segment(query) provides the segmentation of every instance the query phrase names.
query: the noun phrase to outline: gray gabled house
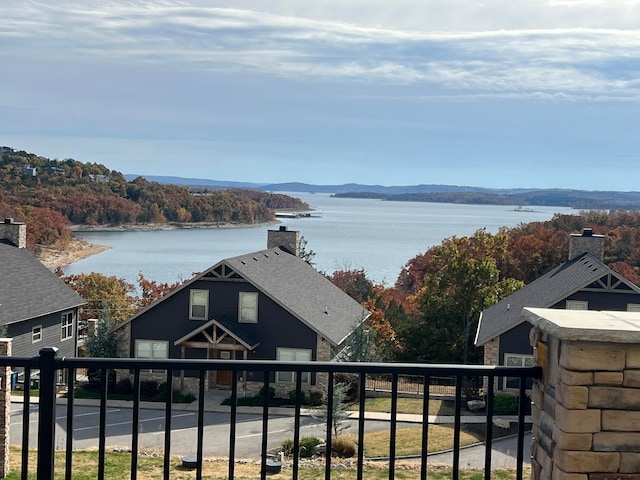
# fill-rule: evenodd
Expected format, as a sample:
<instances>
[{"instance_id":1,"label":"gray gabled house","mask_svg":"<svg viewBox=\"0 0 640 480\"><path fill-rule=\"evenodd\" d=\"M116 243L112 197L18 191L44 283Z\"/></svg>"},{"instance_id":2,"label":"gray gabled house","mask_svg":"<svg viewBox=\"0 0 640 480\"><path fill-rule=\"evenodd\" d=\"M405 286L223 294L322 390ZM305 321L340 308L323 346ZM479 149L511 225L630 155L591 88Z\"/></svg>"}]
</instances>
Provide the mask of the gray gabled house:
<instances>
[{"instance_id":1,"label":"gray gabled house","mask_svg":"<svg viewBox=\"0 0 640 480\"><path fill-rule=\"evenodd\" d=\"M329 361L342 349L352 330L369 316L369 312L298 256L299 233L280 226L280 230L269 230L268 249L222 260L198 275L116 328L123 347L122 356L146 358L200 358L299 361ZM292 372L275 372L270 380L278 393L285 394L294 388L295 377ZM242 392L250 393L260 388L263 378L259 372L245 372L241 381ZM230 386L231 372L219 371L208 378L208 388ZM303 374L303 384L310 388L319 383L313 375ZM182 383L190 387L189 373L182 372Z\"/></svg>"},{"instance_id":2,"label":"gray gabled house","mask_svg":"<svg viewBox=\"0 0 640 480\"><path fill-rule=\"evenodd\" d=\"M533 366L533 352L529 340L530 324L524 320L521 314L524 307L585 310L640 311L640 288L603 263L604 239L603 235L596 235L589 229L584 229L583 234L572 234L570 238L569 260L485 310L481 313L474 345L484 347L484 363L490 365ZM498 386L502 388L517 388L517 381L506 378Z\"/></svg>"},{"instance_id":3,"label":"gray gabled house","mask_svg":"<svg viewBox=\"0 0 640 480\"><path fill-rule=\"evenodd\" d=\"M78 309L86 302L26 249L26 225L6 218L0 225L0 263L2 270L0 277L0 324L6 327L6 336L13 339L12 352L14 356L35 356L45 346L58 347L60 356L75 356L77 349L77 329Z\"/></svg>"}]
</instances>

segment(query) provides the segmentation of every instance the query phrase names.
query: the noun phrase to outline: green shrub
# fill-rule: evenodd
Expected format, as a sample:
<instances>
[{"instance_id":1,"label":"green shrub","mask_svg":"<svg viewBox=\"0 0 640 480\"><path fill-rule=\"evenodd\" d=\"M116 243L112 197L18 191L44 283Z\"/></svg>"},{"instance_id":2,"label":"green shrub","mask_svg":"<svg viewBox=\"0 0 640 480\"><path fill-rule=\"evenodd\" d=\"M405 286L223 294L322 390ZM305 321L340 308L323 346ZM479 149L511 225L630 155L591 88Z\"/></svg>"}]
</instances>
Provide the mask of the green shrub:
<instances>
[{"instance_id":1,"label":"green shrub","mask_svg":"<svg viewBox=\"0 0 640 480\"><path fill-rule=\"evenodd\" d=\"M269 387L268 392L268 397L266 397L270 400L275 397L275 390L273 387ZM261 399L262 401L265 397L265 387L263 386L260 390L257 396L257 398Z\"/></svg>"},{"instance_id":2,"label":"green shrub","mask_svg":"<svg viewBox=\"0 0 640 480\"><path fill-rule=\"evenodd\" d=\"M308 458L312 456L314 452L314 447L324 442L320 439L312 436L313 437L303 437L300 441L299 446L300 444L299 451L300 457L304 458Z\"/></svg>"},{"instance_id":3,"label":"green shrub","mask_svg":"<svg viewBox=\"0 0 640 480\"><path fill-rule=\"evenodd\" d=\"M191 403L196 400L196 399L195 395L190 392L183 393L178 389L174 389L173 392L173 397L172 399L174 403Z\"/></svg>"},{"instance_id":4,"label":"green shrub","mask_svg":"<svg viewBox=\"0 0 640 480\"><path fill-rule=\"evenodd\" d=\"M338 457L345 458L349 458L354 456L356 452L356 444L353 439L347 436L338 436L331 442L332 450Z\"/></svg>"},{"instance_id":5,"label":"green shrub","mask_svg":"<svg viewBox=\"0 0 640 480\"><path fill-rule=\"evenodd\" d=\"M494 414L506 415L507 414L516 414L518 411L518 404L517 397L511 394L505 393L499 393L494 396L493 411Z\"/></svg>"},{"instance_id":6,"label":"green shrub","mask_svg":"<svg viewBox=\"0 0 640 480\"><path fill-rule=\"evenodd\" d=\"M288 392L288 396L290 400L291 403L295 403L296 399L296 390L292 390ZM305 393L302 391L299 392L299 397L300 403L304 403L306 402Z\"/></svg>"},{"instance_id":7,"label":"green shrub","mask_svg":"<svg viewBox=\"0 0 640 480\"><path fill-rule=\"evenodd\" d=\"M146 380L140 382L140 394L141 398L146 399L151 399L155 397L158 393L158 382L154 380Z\"/></svg>"},{"instance_id":8,"label":"green shrub","mask_svg":"<svg viewBox=\"0 0 640 480\"><path fill-rule=\"evenodd\" d=\"M114 393L119 394L131 394L133 391L133 387L130 378L126 377L119 381L114 387Z\"/></svg>"},{"instance_id":9,"label":"green shrub","mask_svg":"<svg viewBox=\"0 0 640 480\"><path fill-rule=\"evenodd\" d=\"M308 458L313 456L314 451L314 447L322 443L322 440L316 437L311 436L307 437L300 438L299 447L299 453L300 457L304 458ZM294 444L292 439L286 439L281 444L282 451L285 456L292 456L294 449Z\"/></svg>"},{"instance_id":10,"label":"green shrub","mask_svg":"<svg viewBox=\"0 0 640 480\"><path fill-rule=\"evenodd\" d=\"M292 439L287 439L282 442L281 445L282 450L285 456L290 456L293 454L293 450L294 444Z\"/></svg>"}]
</instances>

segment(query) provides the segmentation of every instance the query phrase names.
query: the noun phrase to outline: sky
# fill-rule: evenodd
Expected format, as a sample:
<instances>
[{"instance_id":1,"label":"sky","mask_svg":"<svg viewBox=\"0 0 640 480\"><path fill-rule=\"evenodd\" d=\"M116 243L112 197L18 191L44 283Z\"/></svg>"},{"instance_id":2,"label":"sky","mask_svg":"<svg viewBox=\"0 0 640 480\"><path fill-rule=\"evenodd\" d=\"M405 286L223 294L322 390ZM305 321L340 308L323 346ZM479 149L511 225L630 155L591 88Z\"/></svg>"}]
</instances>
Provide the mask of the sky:
<instances>
[{"instance_id":1,"label":"sky","mask_svg":"<svg viewBox=\"0 0 640 480\"><path fill-rule=\"evenodd\" d=\"M122 173L175 176L264 183L296 181L314 184L358 183L388 185L443 184L488 187L574 188L588 190L640 190L640 0L259 0L140 1L136 0L0 0L0 144L52 158L101 163Z\"/></svg>"}]
</instances>

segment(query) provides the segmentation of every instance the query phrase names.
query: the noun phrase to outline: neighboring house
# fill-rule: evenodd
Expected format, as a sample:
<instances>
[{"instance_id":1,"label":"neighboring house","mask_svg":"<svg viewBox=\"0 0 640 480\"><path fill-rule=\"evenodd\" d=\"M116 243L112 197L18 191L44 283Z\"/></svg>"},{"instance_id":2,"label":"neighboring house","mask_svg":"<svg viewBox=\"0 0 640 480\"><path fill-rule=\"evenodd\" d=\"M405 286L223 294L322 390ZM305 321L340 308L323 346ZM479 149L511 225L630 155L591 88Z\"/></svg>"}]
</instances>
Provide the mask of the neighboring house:
<instances>
[{"instance_id":1,"label":"neighboring house","mask_svg":"<svg viewBox=\"0 0 640 480\"><path fill-rule=\"evenodd\" d=\"M533 351L529 340L530 324L523 319L521 312L524 307L587 310L640 311L640 288L614 271L603 262L604 236L593 234L591 229L584 229L583 234L572 234L570 238L569 260L485 310L481 313L474 345L484 347L484 363L490 365L533 366ZM497 386L502 389L517 388L518 380L505 378Z\"/></svg>"},{"instance_id":2,"label":"neighboring house","mask_svg":"<svg viewBox=\"0 0 640 480\"><path fill-rule=\"evenodd\" d=\"M2 267L0 278L0 324L5 325L7 337L12 338L12 355L17 356L36 356L43 347L52 346L59 348L59 356L75 356L77 349L77 328L78 308L86 302L26 249L26 225L6 218L0 225L0 263Z\"/></svg>"},{"instance_id":3,"label":"neighboring house","mask_svg":"<svg viewBox=\"0 0 640 480\"><path fill-rule=\"evenodd\" d=\"M299 233L280 226L280 230L268 230L268 249L222 260L116 328L116 333L121 336L122 356L145 358L200 358L299 361L330 361L342 347L353 329L369 316L369 312L298 256ZM285 395L294 388L295 377L292 372L275 372L270 380L278 392ZM262 385L263 378L259 372L245 372L240 384L244 394L256 393ZM231 372L218 371L208 378L208 387L230 387ZM303 374L302 383L308 388L322 382L313 375ZM195 389L195 379L182 371L181 384Z\"/></svg>"}]
</instances>

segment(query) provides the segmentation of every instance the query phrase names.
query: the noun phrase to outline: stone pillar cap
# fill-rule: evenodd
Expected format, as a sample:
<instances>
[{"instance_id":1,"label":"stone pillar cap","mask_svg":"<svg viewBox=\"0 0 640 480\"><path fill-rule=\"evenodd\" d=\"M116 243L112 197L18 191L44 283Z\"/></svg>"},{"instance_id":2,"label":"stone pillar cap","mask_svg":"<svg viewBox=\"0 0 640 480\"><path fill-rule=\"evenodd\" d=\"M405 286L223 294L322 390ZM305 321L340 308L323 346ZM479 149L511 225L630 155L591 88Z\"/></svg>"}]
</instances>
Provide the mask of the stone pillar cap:
<instances>
[{"instance_id":1,"label":"stone pillar cap","mask_svg":"<svg viewBox=\"0 0 640 480\"><path fill-rule=\"evenodd\" d=\"M521 317L542 331L562 340L567 340L614 343L640 343L640 312L603 311L530 308L523 308Z\"/></svg>"}]
</instances>

